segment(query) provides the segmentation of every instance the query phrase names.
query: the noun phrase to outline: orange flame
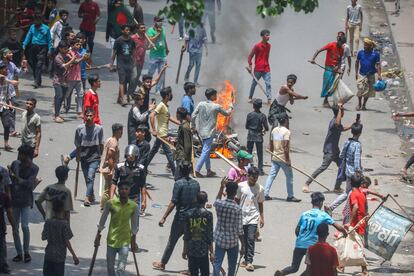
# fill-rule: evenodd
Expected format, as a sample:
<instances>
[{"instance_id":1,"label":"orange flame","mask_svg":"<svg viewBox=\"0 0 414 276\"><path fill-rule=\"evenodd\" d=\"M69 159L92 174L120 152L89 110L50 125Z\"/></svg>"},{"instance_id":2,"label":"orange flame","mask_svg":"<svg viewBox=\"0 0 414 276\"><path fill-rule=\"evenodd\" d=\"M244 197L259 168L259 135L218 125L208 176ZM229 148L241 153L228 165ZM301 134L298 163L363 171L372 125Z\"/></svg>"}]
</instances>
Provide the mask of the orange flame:
<instances>
[{"instance_id":1,"label":"orange flame","mask_svg":"<svg viewBox=\"0 0 414 276\"><path fill-rule=\"evenodd\" d=\"M224 84L225 84L224 89L219 92L217 96L217 103L221 105L224 109L228 109L231 102L234 106L235 100L234 95L236 91L235 87L234 87L230 81L226 80L225 79ZM231 119L232 115L228 116L224 116L218 113L217 118L216 130L225 134L231 134L229 126ZM229 150L225 144L224 147L218 148L216 150L231 160L233 158L232 153L230 149ZM219 158L213 153L209 156L212 158Z\"/></svg>"}]
</instances>

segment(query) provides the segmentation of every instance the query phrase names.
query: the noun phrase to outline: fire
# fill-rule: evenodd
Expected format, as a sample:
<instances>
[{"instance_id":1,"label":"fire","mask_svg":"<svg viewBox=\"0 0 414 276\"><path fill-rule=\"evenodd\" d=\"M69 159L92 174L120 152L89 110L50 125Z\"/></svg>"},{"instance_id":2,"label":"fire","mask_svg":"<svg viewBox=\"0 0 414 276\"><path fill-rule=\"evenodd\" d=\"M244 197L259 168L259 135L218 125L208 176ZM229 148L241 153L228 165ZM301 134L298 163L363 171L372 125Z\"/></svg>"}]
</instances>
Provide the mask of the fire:
<instances>
[{"instance_id":1,"label":"fire","mask_svg":"<svg viewBox=\"0 0 414 276\"><path fill-rule=\"evenodd\" d=\"M235 104L235 99L234 95L236 91L235 87L234 87L230 81L226 80L225 79L224 84L225 84L224 89L219 92L217 96L217 103L221 105L223 108L228 109L230 105L230 103ZM228 116L224 116L218 113L217 118L216 130L225 134L225 135L230 134L230 130L229 126L231 119L232 115ZM216 152L217 151L221 153L226 157L230 159L233 158L231 150L224 144L223 147L216 148ZM219 158L213 153L209 156L212 158Z\"/></svg>"}]
</instances>

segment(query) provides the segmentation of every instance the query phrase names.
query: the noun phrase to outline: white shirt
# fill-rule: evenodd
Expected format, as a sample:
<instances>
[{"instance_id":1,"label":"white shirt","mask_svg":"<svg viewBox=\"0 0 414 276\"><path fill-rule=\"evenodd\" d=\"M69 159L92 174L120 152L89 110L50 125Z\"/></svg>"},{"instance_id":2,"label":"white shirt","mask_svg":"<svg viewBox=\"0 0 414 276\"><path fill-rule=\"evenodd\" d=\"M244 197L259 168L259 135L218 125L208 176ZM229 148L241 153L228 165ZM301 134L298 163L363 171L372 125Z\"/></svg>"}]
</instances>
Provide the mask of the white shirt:
<instances>
[{"instance_id":1,"label":"white shirt","mask_svg":"<svg viewBox=\"0 0 414 276\"><path fill-rule=\"evenodd\" d=\"M347 11L348 19L349 24L354 25L359 25L361 22L362 7L358 4L356 4L354 8L351 4L347 7Z\"/></svg>"}]
</instances>

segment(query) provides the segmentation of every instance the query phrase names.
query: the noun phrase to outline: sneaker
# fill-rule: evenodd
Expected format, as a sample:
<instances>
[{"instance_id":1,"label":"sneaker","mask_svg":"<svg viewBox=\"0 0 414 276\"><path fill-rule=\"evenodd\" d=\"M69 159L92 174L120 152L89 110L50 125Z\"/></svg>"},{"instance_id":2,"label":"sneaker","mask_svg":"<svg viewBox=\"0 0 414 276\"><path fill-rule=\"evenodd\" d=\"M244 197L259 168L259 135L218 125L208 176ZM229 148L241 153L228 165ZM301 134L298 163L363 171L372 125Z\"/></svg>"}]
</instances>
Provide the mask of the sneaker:
<instances>
[{"instance_id":1,"label":"sneaker","mask_svg":"<svg viewBox=\"0 0 414 276\"><path fill-rule=\"evenodd\" d=\"M26 263L30 262L32 258L31 257L29 253L25 253L24 256L24 262Z\"/></svg>"},{"instance_id":2,"label":"sneaker","mask_svg":"<svg viewBox=\"0 0 414 276\"><path fill-rule=\"evenodd\" d=\"M22 255L18 254L20 255L15 256L12 260L14 262L21 262L23 259Z\"/></svg>"},{"instance_id":3,"label":"sneaker","mask_svg":"<svg viewBox=\"0 0 414 276\"><path fill-rule=\"evenodd\" d=\"M286 201L291 202L301 202L301 199L298 199L293 196L292 197L288 197L286 200Z\"/></svg>"},{"instance_id":4,"label":"sneaker","mask_svg":"<svg viewBox=\"0 0 414 276\"><path fill-rule=\"evenodd\" d=\"M248 271L253 272L255 268L254 267L251 263L250 263L246 265L245 269Z\"/></svg>"},{"instance_id":5,"label":"sneaker","mask_svg":"<svg viewBox=\"0 0 414 276\"><path fill-rule=\"evenodd\" d=\"M265 195L265 200L272 200L272 197L271 197L267 195Z\"/></svg>"}]
</instances>

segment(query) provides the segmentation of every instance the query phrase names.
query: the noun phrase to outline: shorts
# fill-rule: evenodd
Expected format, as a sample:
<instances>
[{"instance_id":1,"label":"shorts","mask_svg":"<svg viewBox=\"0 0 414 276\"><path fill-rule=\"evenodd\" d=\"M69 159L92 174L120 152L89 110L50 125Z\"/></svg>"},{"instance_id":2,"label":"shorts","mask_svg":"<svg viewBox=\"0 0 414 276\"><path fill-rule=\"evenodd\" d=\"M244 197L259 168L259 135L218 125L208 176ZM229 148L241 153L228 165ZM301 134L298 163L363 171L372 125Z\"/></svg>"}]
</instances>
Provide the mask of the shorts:
<instances>
[{"instance_id":1,"label":"shorts","mask_svg":"<svg viewBox=\"0 0 414 276\"><path fill-rule=\"evenodd\" d=\"M375 97L375 92L374 88L375 80L375 74L372 74L364 76L360 75L357 81L357 97L362 97L366 98L371 97Z\"/></svg>"},{"instance_id":2,"label":"shorts","mask_svg":"<svg viewBox=\"0 0 414 276\"><path fill-rule=\"evenodd\" d=\"M123 66L122 67L118 65L117 68L119 79L119 83L122 84L130 83L131 81L133 71L133 67Z\"/></svg>"}]
</instances>

